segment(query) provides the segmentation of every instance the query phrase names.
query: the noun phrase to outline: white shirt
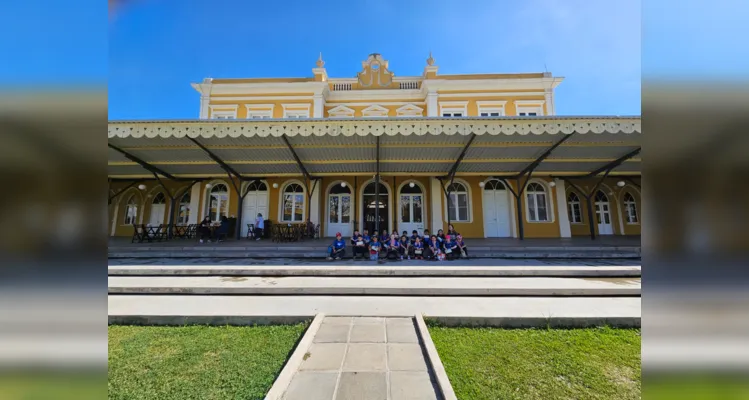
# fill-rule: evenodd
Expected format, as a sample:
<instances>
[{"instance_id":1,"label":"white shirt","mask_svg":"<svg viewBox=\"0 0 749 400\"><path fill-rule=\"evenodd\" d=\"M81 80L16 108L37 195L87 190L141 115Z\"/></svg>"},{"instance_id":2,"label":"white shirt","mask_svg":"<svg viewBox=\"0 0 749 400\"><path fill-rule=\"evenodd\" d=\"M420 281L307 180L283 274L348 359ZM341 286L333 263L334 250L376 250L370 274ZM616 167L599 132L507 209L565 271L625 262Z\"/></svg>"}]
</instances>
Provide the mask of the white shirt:
<instances>
[{"instance_id":1,"label":"white shirt","mask_svg":"<svg viewBox=\"0 0 749 400\"><path fill-rule=\"evenodd\" d=\"M262 216L258 217L257 216L256 223L256 228L260 229L264 229L264 220Z\"/></svg>"}]
</instances>

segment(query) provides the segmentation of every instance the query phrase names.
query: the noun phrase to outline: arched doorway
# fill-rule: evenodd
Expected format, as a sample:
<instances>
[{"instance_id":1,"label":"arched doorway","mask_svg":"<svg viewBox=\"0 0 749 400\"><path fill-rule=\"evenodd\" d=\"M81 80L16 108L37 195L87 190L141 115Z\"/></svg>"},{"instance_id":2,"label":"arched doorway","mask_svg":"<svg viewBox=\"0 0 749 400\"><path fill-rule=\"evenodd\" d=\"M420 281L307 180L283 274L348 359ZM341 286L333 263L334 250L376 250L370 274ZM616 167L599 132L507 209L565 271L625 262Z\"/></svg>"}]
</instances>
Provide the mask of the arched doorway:
<instances>
[{"instance_id":1,"label":"arched doorway","mask_svg":"<svg viewBox=\"0 0 749 400\"><path fill-rule=\"evenodd\" d=\"M149 225L154 226L158 226L164 223L164 219L166 208L166 201L165 197L163 193L159 192L154 198L152 202L151 207L149 221Z\"/></svg>"},{"instance_id":2,"label":"arched doorway","mask_svg":"<svg viewBox=\"0 0 749 400\"><path fill-rule=\"evenodd\" d=\"M245 189L242 193L246 193L242 203L242 220L241 231L242 237L246 237L248 229L248 224L254 224L258 214L262 214L264 219L268 219L268 188L266 183L262 181L253 181L248 183Z\"/></svg>"},{"instance_id":3,"label":"arched doorway","mask_svg":"<svg viewBox=\"0 0 749 400\"><path fill-rule=\"evenodd\" d=\"M347 185L342 187L343 182L336 182L328 189L328 198L327 217L326 236L333 236L340 231L344 238L353 235L353 224L351 214L351 188Z\"/></svg>"},{"instance_id":4,"label":"arched doorway","mask_svg":"<svg viewBox=\"0 0 749 400\"><path fill-rule=\"evenodd\" d=\"M424 216L425 212L424 207L424 195L422 187L418 184L414 182L410 182L401 186L399 195L398 218L399 223L398 228L398 232L406 231L410 233L414 230L422 233L424 229Z\"/></svg>"},{"instance_id":5,"label":"arched doorway","mask_svg":"<svg viewBox=\"0 0 749 400\"><path fill-rule=\"evenodd\" d=\"M368 229L371 234L376 228L376 214L378 208L379 210L379 228L380 232L390 230L389 223L389 192L387 186L380 182L379 185L379 205L376 201L376 184L373 180L363 188L363 200L361 203L363 220L362 229Z\"/></svg>"},{"instance_id":6,"label":"arched doorway","mask_svg":"<svg viewBox=\"0 0 749 400\"><path fill-rule=\"evenodd\" d=\"M610 204L607 196L600 190L596 192L595 198L596 216L598 227L598 231L599 235L613 235L613 227L611 219Z\"/></svg>"},{"instance_id":7,"label":"arched doorway","mask_svg":"<svg viewBox=\"0 0 749 400\"><path fill-rule=\"evenodd\" d=\"M509 193L503 182L492 178L484 183L483 196L483 210L485 237L511 237Z\"/></svg>"},{"instance_id":8,"label":"arched doorway","mask_svg":"<svg viewBox=\"0 0 749 400\"><path fill-rule=\"evenodd\" d=\"M204 215L209 217L211 221L218 221L222 215L228 217L228 213L229 191L227 186L223 183L214 183L208 188L207 186L207 193L205 207L205 213Z\"/></svg>"}]
</instances>

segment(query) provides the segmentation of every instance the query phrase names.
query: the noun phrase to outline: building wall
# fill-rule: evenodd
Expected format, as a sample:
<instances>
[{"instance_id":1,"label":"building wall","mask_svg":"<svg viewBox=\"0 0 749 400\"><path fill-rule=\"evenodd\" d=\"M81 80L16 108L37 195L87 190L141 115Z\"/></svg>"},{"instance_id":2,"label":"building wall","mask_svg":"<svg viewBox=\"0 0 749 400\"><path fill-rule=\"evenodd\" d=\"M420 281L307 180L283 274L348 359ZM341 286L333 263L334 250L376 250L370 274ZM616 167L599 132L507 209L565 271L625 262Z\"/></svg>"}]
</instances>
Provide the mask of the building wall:
<instances>
[{"instance_id":1,"label":"building wall","mask_svg":"<svg viewBox=\"0 0 749 400\"><path fill-rule=\"evenodd\" d=\"M609 199L614 235L641 235L642 205L639 190L629 183L621 189L615 184L620 180L612 176L604 181L601 188ZM164 189L155 181L143 181L147 188L141 192L136 185L117 197L109 207L109 232L115 236L132 236L133 230L131 225L124 225L125 204L131 195L135 196L139 205L137 223L149 223L153 197ZM485 238L483 212L483 189L478 184L487 180L486 176L457 177L456 181L464 182L469 189L470 222L452 222L456 229L467 238ZM529 222L525 205L525 194L520 203L524 220L524 234L526 238L560 237L559 208L568 213L568 205L556 206L556 187L550 187L551 178L546 177L532 178L545 185L552 218L551 222ZM317 184L320 190L319 209L319 221L321 232L325 236L327 219L328 194L331 183L345 181L355 195L353 213L356 229L360 228L359 215L362 185L371 179L373 175L364 174L355 176L325 177ZM423 217L426 225L431 231L434 224L432 220L432 203L429 177L382 176L381 180L390 187L393 194L389 199L389 207L392 211L391 228L398 226L399 188L404 181L418 181L424 188L424 200ZM225 183L229 191L229 202L228 213L230 217L238 217L238 195L228 178L195 183L200 189L198 208L191 210L197 222L204 217L207 194L206 184ZM302 177L281 177L266 179L269 191L267 219L275 223L279 222L280 198L281 190L292 181L303 181ZM582 223L569 223L572 236L589 236L588 218L585 197L578 193L581 204ZM636 201L638 220L636 224L627 224L623 200L625 192L631 193ZM191 182L173 182L164 180L165 185L180 198ZM572 181L583 190L591 190L596 183L594 179ZM519 224L511 194L510 211L515 233ZM443 224L446 230L448 224L445 196L441 196ZM171 199L167 198L163 223L168 223ZM127 186L128 182L119 182L112 185L113 190L118 191ZM517 190L516 182L507 180L513 190ZM567 184L566 193L578 190ZM598 236L598 227L596 222L593 227ZM278 184L278 188L273 188L273 184ZM305 201L311 200L305 196ZM305 219L307 209L305 204ZM593 213L595 222L595 207Z\"/></svg>"}]
</instances>

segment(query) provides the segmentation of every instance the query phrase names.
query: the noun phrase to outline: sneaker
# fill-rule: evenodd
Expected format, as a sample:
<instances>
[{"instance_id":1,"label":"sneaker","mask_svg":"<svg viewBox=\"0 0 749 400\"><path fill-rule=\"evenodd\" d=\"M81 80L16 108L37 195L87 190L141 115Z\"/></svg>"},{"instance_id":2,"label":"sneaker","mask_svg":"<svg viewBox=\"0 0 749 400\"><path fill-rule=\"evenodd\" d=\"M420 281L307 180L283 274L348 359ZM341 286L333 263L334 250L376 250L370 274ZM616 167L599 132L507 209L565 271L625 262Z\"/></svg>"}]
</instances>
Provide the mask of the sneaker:
<instances>
[{"instance_id":1,"label":"sneaker","mask_svg":"<svg viewBox=\"0 0 749 400\"><path fill-rule=\"evenodd\" d=\"M254 240L258 241L261 240L259 237Z\"/></svg>"},{"instance_id":2,"label":"sneaker","mask_svg":"<svg viewBox=\"0 0 749 400\"><path fill-rule=\"evenodd\" d=\"M335 257L335 260L341 260L341 257Z\"/></svg>"},{"instance_id":3,"label":"sneaker","mask_svg":"<svg viewBox=\"0 0 749 400\"><path fill-rule=\"evenodd\" d=\"M333 258L329 256L325 258L327 259L325 260L331 261L329 260L333 260Z\"/></svg>"},{"instance_id":4,"label":"sneaker","mask_svg":"<svg viewBox=\"0 0 749 400\"><path fill-rule=\"evenodd\" d=\"M205 242L204 241L203 239L200 239L200 242L201 244Z\"/></svg>"},{"instance_id":5,"label":"sneaker","mask_svg":"<svg viewBox=\"0 0 749 400\"><path fill-rule=\"evenodd\" d=\"M404 257L402 256L400 256L400 260L403 261L404 259Z\"/></svg>"}]
</instances>

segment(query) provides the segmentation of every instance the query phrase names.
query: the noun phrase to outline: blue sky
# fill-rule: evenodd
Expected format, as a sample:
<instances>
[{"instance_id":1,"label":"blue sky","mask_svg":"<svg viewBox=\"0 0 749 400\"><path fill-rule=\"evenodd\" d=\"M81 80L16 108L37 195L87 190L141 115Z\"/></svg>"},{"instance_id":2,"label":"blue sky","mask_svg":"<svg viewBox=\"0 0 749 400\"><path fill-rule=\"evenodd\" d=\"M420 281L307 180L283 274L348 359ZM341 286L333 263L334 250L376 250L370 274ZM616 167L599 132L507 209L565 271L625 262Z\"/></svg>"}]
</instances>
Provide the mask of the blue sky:
<instances>
[{"instance_id":1,"label":"blue sky","mask_svg":"<svg viewBox=\"0 0 749 400\"><path fill-rule=\"evenodd\" d=\"M321 2L297 1L275 2L216 0L133 0L124 5L109 23L109 119L198 118L200 96L189 85L206 77L310 77L319 52L323 53L329 77L354 77L369 53L380 52L390 63L390 68L397 76L420 75L431 50L441 73L483 73L542 72L546 68L554 74L567 78L557 89L557 114L624 115L640 114L640 9L637 1L621 0L608 2L583 0L463 1L459 3L444 1L444 7L435 7L440 1L336 0Z\"/></svg>"}]
</instances>

